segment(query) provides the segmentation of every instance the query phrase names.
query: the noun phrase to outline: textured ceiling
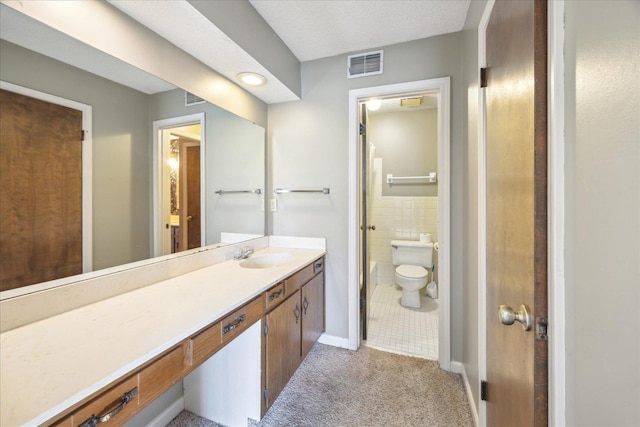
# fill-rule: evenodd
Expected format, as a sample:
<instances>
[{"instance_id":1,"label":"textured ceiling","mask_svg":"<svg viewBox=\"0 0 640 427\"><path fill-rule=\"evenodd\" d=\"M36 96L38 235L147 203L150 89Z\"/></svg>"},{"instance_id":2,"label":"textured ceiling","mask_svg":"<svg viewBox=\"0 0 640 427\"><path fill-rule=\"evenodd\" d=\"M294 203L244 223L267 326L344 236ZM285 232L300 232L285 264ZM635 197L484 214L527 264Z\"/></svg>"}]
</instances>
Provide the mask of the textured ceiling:
<instances>
[{"instance_id":1,"label":"textured ceiling","mask_svg":"<svg viewBox=\"0 0 640 427\"><path fill-rule=\"evenodd\" d=\"M462 30L471 0L413 0L409 1L403 0L248 0L301 62L419 39Z\"/></svg>"}]
</instances>

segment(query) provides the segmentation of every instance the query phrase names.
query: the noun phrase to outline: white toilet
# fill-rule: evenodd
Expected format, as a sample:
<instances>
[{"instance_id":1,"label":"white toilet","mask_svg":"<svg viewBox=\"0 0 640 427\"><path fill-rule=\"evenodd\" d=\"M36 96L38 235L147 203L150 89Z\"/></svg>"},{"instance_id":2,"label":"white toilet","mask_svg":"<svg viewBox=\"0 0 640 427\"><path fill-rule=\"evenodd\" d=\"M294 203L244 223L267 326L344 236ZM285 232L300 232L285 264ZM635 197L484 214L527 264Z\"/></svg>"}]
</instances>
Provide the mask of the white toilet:
<instances>
[{"instance_id":1,"label":"white toilet","mask_svg":"<svg viewBox=\"0 0 640 427\"><path fill-rule=\"evenodd\" d=\"M433 242L423 243L419 241L395 240L391 240L392 254L392 263L398 267L395 270L395 276L396 282L403 290L401 300L401 305L411 308L420 308L421 304L419 291L427 284L428 276L428 270L425 268L431 268L432 264Z\"/></svg>"}]
</instances>

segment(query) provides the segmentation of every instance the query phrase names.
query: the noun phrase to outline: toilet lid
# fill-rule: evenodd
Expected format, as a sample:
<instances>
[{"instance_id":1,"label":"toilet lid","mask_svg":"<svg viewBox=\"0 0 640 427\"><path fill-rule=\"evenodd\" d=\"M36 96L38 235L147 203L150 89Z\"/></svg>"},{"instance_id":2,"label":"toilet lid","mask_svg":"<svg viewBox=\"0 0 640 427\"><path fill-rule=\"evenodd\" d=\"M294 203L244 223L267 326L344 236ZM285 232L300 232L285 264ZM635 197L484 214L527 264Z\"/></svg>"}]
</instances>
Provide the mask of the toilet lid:
<instances>
[{"instance_id":1,"label":"toilet lid","mask_svg":"<svg viewBox=\"0 0 640 427\"><path fill-rule=\"evenodd\" d=\"M396 268L396 272L402 276L410 278L423 278L427 277L428 272L424 267L412 265L401 265Z\"/></svg>"}]
</instances>

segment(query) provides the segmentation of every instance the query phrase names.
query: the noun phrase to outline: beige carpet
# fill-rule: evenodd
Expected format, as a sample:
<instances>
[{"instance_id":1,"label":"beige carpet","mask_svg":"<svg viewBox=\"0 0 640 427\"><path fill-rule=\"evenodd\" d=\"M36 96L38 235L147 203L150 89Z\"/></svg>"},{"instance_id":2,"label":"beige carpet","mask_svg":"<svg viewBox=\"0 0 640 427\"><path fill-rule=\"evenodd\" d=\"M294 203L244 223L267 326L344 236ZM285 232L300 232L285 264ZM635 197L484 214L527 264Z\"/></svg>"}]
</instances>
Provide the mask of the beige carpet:
<instances>
[{"instance_id":1,"label":"beige carpet","mask_svg":"<svg viewBox=\"0 0 640 427\"><path fill-rule=\"evenodd\" d=\"M404 426L473 426L472 417L460 376L440 370L437 362L387 353L362 346L357 352L316 344L292 379L262 420L251 425L261 427L298 426ZM170 423L169 427L213 427L217 425L185 412Z\"/></svg>"}]
</instances>

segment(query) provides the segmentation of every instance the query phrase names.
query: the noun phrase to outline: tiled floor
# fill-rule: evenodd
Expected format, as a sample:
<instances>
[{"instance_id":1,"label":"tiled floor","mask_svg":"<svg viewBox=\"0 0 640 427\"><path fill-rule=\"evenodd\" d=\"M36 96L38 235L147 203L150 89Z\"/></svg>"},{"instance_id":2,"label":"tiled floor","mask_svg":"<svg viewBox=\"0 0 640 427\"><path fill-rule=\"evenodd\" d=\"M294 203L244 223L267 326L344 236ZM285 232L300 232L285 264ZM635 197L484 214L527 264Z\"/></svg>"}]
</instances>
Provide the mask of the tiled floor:
<instances>
[{"instance_id":1,"label":"tiled floor","mask_svg":"<svg viewBox=\"0 0 640 427\"><path fill-rule=\"evenodd\" d=\"M368 334L366 345L370 347L391 352L434 360L438 360L438 300L434 300L425 296L421 289L421 309L412 309L401 306L399 302L402 291L396 285L378 285L373 292L369 313Z\"/></svg>"}]
</instances>

